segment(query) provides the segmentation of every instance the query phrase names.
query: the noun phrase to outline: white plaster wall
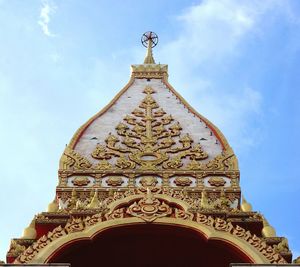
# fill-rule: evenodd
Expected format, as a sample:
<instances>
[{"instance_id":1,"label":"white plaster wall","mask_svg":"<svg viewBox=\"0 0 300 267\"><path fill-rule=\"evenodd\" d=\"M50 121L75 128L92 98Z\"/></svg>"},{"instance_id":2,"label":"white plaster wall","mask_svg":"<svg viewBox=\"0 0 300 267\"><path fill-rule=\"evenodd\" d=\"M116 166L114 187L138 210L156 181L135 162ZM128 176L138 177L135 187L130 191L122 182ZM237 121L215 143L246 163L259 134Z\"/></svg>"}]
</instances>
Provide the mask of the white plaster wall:
<instances>
[{"instance_id":1,"label":"white plaster wall","mask_svg":"<svg viewBox=\"0 0 300 267\"><path fill-rule=\"evenodd\" d=\"M210 136L211 130L188 110L180 101L176 96L169 91L160 79L153 79L149 82L145 79L136 79L132 85L128 89L116 102L115 104L100 117L95 120L85 131L74 149L87 158L93 163L99 162L91 157L91 153L95 148L97 143L105 144L104 140L110 132L114 134L116 133L115 128L119 122L121 122L126 115L131 113L138 106L146 95L142 92L146 86L150 86L157 92L152 95L157 102L159 106L163 108L166 113L172 115L175 121L178 121L182 127L182 134L189 133L195 143L201 142L200 143L204 151L208 152L209 158L203 162L211 160L217 155L221 153L222 149L219 140L216 145L216 136ZM201 138L208 139L205 141L200 141ZM98 139L92 140L95 136Z\"/></svg>"}]
</instances>

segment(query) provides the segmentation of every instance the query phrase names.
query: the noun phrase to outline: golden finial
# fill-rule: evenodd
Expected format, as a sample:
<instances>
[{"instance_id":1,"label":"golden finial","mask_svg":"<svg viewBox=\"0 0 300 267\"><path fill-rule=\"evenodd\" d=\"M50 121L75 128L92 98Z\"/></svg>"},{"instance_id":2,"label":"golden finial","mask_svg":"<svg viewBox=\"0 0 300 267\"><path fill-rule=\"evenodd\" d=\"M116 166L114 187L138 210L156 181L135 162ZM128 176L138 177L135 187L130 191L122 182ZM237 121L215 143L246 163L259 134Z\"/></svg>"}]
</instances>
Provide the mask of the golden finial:
<instances>
[{"instance_id":1,"label":"golden finial","mask_svg":"<svg viewBox=\"0 0 300 267\"><path fill-rule=\"evenodd\" d=\"M252 205L246 201L246 200L242 194L242 198L241 209L243 212L251 212L252 210Z\"/></svg>"},{"instance_id":2,"label":"golden finial","mask_svg":"<svg viewBox=\"0 0 300 267\"><path fill-rule=\"evenodd\" d=\"M35 227L35 217L31 222L29 226L24 229L23 234L21 238L24 239L35 239L37 235L37 233Z\"/></svg>"},{"instance_id":3,"label":"golden finial","mask_svg":"<svg viewBox=\"0 0 300 267\"><path fill-rule=\"evenodd\" d=\"M57 212L59 208L59 206L57 202L56 198L50 203L49 204L47 210L47 212Z\"/></svg>"},{"instance_id":4,"label":"golden finial","mask_svg":"<svg viewBox=\"0 0 300 267\"><path fill-rule=\"evenodd\" d=\"M263 215L262 216L263 222L263 226L262 233L263 237L276 237L276 233L275 229L271 226Z\"/></svg>"},{"instance_id":5,"label":"golden finial","mask_svg":"<svg viewBox=\"0 0 300 267\"><path fill-rule=\"evenodd\" d=\"M141 38L141 41L144 47L148 47L147 48L146 56L144 60L144 64L155 64L155 61L153 57L152 48L156 46L158 42L158 37L154 32L150 31L145 33L144 33Z\"/></svg>"},{"instance_id":6,"label":"golden finial","mask_svg":"<svg viewBox=\"0 0 300 267\"><path fill-rule=\"evenodd\" d=\"M96 190L92 199L91 200L91 201L87 207L88 208L92 209L96 209L100 207L101 204L98 198L98 191Z\"/></svg>"}]
</instances>

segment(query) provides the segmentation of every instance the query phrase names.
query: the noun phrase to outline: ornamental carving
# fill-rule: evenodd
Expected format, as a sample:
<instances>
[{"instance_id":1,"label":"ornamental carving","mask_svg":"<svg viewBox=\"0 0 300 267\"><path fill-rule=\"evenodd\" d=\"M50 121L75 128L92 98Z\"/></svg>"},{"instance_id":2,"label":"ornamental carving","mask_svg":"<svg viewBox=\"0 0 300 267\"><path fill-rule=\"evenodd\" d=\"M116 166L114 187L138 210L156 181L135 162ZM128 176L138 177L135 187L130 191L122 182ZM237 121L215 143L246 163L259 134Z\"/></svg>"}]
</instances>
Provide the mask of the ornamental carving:
<instances>
[{"instance_id":1,"label":"ornamental carving","mask_svg":"<svg viewBox=\"0 0 300 267\"><path fill-rule=\"evenodd\" d=\"M88 169L92 167L92 165L89 161L89 160L82 156L78 153L71 149L67 147L66 148L62 157L60 161L60 169L64 169L63 170L72 168L76 170L81 170Z\"/></svg>"},{"instance_id":2,"label":"ornamental carving","mask_svg":"<svg viewBox=\"0 0 300 267\"><path fill-rule=\"evenodd\" d=\"M152 176L144 176L146 177L142 177L140 180L140 184L144 187L155 187L158 183L158 179L156 177Z\"/></svg>"},{"instance_id":3,"label":"ornamental carving","mask_svg":"<svg viewBox=\"0 0 300 267\"><path fill-rule=\"evenodd\" d=\"M107 185L110 186L114 187L118 186L121 186L124 182L123 178L118 176L113 176L109 177L106 181Z\"/></svg>"},{"instance_id":4,"label":"ornamental carving","mask_svg":"<svg viewBox=\"0 0 300 267\"><path fill-rule=\"evenodd\" d=\"M226 183L225 179L224 179L221 177L215 176L217 177L213 177L209 178L208 182L211 186L218 187L223 187Z\"/></svg>"},{"instance_id":5,"label":"ornamental carving","mask_svg":"<svg viewBox=\"0 0 300 267\"><path fill-rule=\"evenodd\" d=\"M18 244L19 243L15 240L11 240L10 247L8 253L8 255L12 257L16 257L18 256L25 251L26 247L24 245Z\"/></svg>"},{"instance_id":6,"label":"ornamental carving","mask_svg":"<svg viewBox=\"0 0 300 267\"><path fill-rule=\"evenodd\" d=\"M214 158L207 163L203 164L195 160L191 160L189 164L188 162L187 168L195 171L200 170L204 171L211 170L218 170L222 171L233 170L237 170L237 162L236 158L234 154L224 151L219 155Z\"/></svg>"},{"instance_id":7,"label":"ornamental carving","mask_svg":"<svg viewBox=\"0 0 300 267\"><path fill-rule=\"evenodd\" d=\"M192 184L192 180L190 178L186 177L176 177L174 180L174 182L176 186L185 187L190 186Z\"/></svg>"},{"instance_id":8,"label":"ornamental carving","mask_svg":"<svg viewBox=\"0 0 300 267\"><path fill-rule=\"evenodd\" d=\"M138 217L148 222L151 222L160 217L165 217L171 214L172 213L172 209L169 205L162 201L161 201L153 196L150 190L148 188L146 196L137 202L135 202L131 205L129 207L126 212L130 215L136 217Z\"/></svg>"},{"instance_id":9,"label":"ornamental carving","mask_svg":"<svg viewBox=\"0 0 300 267\"><path fill-rule=\"evenodd\" d=\"M83 176L77 176L79 177L75 177L72 181L72 184L75 186L87 186L90 182L90 181L87 177Z\"/></svg>"},{"instance_id":10,"label":"ornamental carving","mask_svg":"<svg viewBox=\"0 0 300 267\"><path fill-rule=\"evenodd\" d=\"M57 227L40 238L20 254L14 263L30 263L41 250L49 245L55 240L61 238L66 235L74 233L79 233L87 230L97 224L107 220L114 220L129 217L138 217L150 223L161 217L169 217L174 218L174 220L178 219L197 222L199 224L205 225L217 231L225 232L245 241L268 259L269 262L275 264L285 264L286 262L283 257L279 254L279 251L285 251L287 244L285 240L278 246L274 248L266 244L264 240L254 235L237 225L235 227L232 223L221 218L209 216L199 212L191 212L179 207L179 203L169 203L162 198L152 194L151 190L147 188L147 193L142 195L137 195L137 199L132 202L128 202L124 199L123 204L119 203L117 207L111 210L106 214L100 213L84 217L72 217L64 227L60 226Z\"/></svg>"},{"instance_id":11,"label":"ornamental carving","mask_svg":"<svg viewBox=\"0 0 300 267\"><path fill-rule=\"evenodd\" d=\"M184 167L183 159L192 160L199 164L199 161L206 159L208 156L203 150L199 143L194 144L194 141L189 134L183 134L181 125L176 121L160 107L152 96L156 92L150 87L146 87L143 92L146 95L140 104L138 108L134 109L131 114L124 117L123 121L116 126L116 134L110 133L105 140L105 144L98 144L91 155L95 159L100 160L101 164L96 165L98 169L106 169L112 166L112 168L127 169L156 170L157 168L170 169L178 169Z\"/></svg>"}]
</instances>

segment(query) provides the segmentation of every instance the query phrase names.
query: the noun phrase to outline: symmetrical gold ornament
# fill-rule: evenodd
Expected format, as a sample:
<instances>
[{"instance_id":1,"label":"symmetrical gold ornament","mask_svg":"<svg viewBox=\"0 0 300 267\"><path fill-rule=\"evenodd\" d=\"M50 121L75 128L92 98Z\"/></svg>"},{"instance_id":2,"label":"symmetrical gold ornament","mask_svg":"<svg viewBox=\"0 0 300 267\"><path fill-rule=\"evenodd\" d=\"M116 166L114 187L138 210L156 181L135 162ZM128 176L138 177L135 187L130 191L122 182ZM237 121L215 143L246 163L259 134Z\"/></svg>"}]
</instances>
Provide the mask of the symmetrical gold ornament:
<instances>
[{"instance_id":1,"label":"symmetrical gold ornament","mask_svg":"<svg viewBox=\"0 0 300 267\"><path fill-rule=\"evenodd\" d=\"M145 176L140 179L140 184L144 187L155 187L158 183L158 179L156 177L152 176Z\"/></svg>"},{"instance_id":2,"label":"symmetrical gold ornament","mask_svg":"<svg viewBox=\"0 0 300 267\"><path fill-rule=\"evenodd\" d=\"M156 92L149 86L144 89L145 97L137 109L133 110L132 115L125 116L123 121L116 126L116 131L117 135L110 133L105 140L105 144L98 144L90 156L96 159L108 162L103 166L107 166L109 159L116 158L115 167L122 169L130 169L137 168L143 170L155 170L162 167L164 169L178 169L184 166L182 159L185 158L198 162L207 158L208 156L202 149L200 144L193 145L194 141L188 134L181 134L182 128L179 123L175 121L171 115L167 115L163 109L159 107L152 95Z\"/></svg>"},{"instance_id":3,"label":"symmetrical gold ornament","mask_svg":"<svg viewBox=\"0 0 300 267\"><path fill-rule=\"evenodd\" d=\"M14 263L28 263L33 260L40 251L48 246L51 247L51 243L55 240L74 233L80 233L88 230L92 227L105 221L120 219L128 217L136 217L148 222L152 222L160 218L165 217L174 218L174 222L179 219L197 223L203 225L207 226L216 231L224 232L234 236L234 237L245 241L248 245L253 247L257 252L262 254L270 263L287 263L277 251L283 251L286 247L286 242L283 242L275 248L273 248L260 238L239 226L235 226L231 223L221 218L208 216L200 212L192 213L182 207L183 203L175 199L167 199L162 196L154 195L149 188L145 194L135 195L133 202L129 200L134 196L126 197L117 203L111 202L106 212L97 213L91 216L83 217L72 217L64 227L59 226L45 235L41 237L18 256Z\"/></svg>"},{"instance_id":4,"label":"symmetrical gold ornament","mask_svg":"<svg viewBox=\"0 0 300 267\"><path fill-rule=\"evenodd\" d=\"M118 186L121 186L124 182L123 178L118 176L113 176L109 177L106 181L107 185L110 186L114 187Z\"/></svg>"},{"instance_id":5,"label":"symmetrical gold ornament","mask_svg":"<svg viewBox=\"0 0 300 267\"><path fill-rule=\"evenodd\" d=\"M78 176L76 177L72 180L72 184L75 186L87 186L90 182L90 181L87 177L83 176Z\"/></svg>"},{"instance_id":6,"label":"symmetrical gold ornament","mask_svg":"<svg viewBox=\"0 0 300 267\"><path fill-rule=\"evenodd\" d=\"M239 185L239 174L237 160L232 150L222 134L217 128L193 109L172 87L167 81L167 65L153 64L150 53L145 64L132 66L132 76L130 81L111 103L79 129L64 152L60 162L59 176L60 180L56 198L48 207L48 213L38 215L41 222L60 225L42 237L36 238L37 232L33 222L25 231L20 243L12 242L10 252L17 258L14 263L28 263L40 258L46 249L53 250L53 242L59 239L66 243L93 229L106 229L132 222L147 223L167 223L191 228L195 225L209 229L215 238L217 232L222 234L218 237L229 236L230 240L237 238L245 244L246 250L250 247L266 257L270 263L286 263L280 254L289 251L287 241L283 240L272 247L266 240L276 234L274 229L264 219L261 239L238 225L238 222L257 222L261 225L262 220L259 214L252 212L251 205L244 200L239 211L240 190ZM220 144L222 152L214 158L203 151L202 146L193 139L193 135L185 132L180 123L158 105L156 92L151 86L146 86L143 92L145 97L131 113L124 116L112 132L107 135L105 139L94 145L92 152L80 154L76 145L88 127L108 110L136 80L136 78L158 79L179 101L190 113L211 130L211 134ZM24 242L30 240L32 245L23 246ZM206 188L206 180L210 186ZM229 186L224 189L227 181Z\"/></svg>"},{"instance_id":7,"label":"symmetrical gold ornament","mask_svg":"<svg viewBox=\"0 0 300 267\"><path fill-rule=\"evenodd\" d=\"M126 212L130 215L136 217L142 218L144 220L148 222L154 221L156 219L160 217L164 217L170 215L172 212L172 208L164 202L161 201L154 197L150 190L148 189L146 194L145 197L129 206Z\"/></svg>"},{"instance_id":8,"label":"symmetrical gold ornament","mask_svg":"<svg viewBox=\"0 0 300 267\"><path fill-rule=\"evenodd\" d=\"M221 177L215 176L217 177L213 177L209 178L208 183L212 186L217 187L221 187L225 185L226 183L225 179Z\"/></svg>"},{"instance_id":9,"label":"symmetrical gold ornament","mask_svg":"<svg viewBox=\"0 0 300 267\"><path fill-rule=\"evenodd\" d=\"M176 186L187 187L185 186L190 186L192 184L192 180L188 177L176 177L174 180L174 184L175 182Z\"/></svg>"}]
</instances>

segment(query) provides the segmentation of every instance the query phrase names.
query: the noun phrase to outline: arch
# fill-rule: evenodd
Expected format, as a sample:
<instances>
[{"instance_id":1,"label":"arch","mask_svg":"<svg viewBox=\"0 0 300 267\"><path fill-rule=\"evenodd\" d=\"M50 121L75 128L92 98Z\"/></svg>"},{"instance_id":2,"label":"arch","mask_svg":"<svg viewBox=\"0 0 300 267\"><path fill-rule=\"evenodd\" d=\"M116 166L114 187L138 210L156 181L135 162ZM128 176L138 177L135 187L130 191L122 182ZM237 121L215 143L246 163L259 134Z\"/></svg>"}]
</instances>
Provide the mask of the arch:
<instances>
[{"instance_id":1,"label":"arch","mask_svg":"<svg viewBox=\"0 0 300 267\"><path fill-rule=\"evenodd\" d=\"M268 246L259 238L249 232L238 226L234 226L230 223L220 218L213 218L201 213L191 213L188 208L189 207L185 201L175 198L169 195L159 194L152 194L151 190L147 190L147 192L143 194L132 195L113 202L109 205L104 213L100 212L90 217L82 218L74 218L63 227L59 226L47 234L36 241L32 246L27 249L16 259L15 263L46 263L50 261L53 256L68 246L80 241L91 241L97 236L106 231L120 227L137 226L148 224L182 228L191 230L200 235L207 241L219 242L234 249L247 258L250 262L259 264L270 263L285 263L285 260L269 246Z\"/></svg>"},{"instance_id":2,"label":"arch","mask_svg":"<svg viewBox=\"0 0 300 267\"><path fill-rule=\"evenodd\" d=\"M190 228L179 226L164 224L141 223L107 229L97 234L90 240L84 240L76 241L59 250L49 258L48 263L62 262L60 263L71 263L71 267L88 266L94 266L100 263L104 266L150 266L184 266L194 266L196 262L198 266L223 267L235 262L244 263L253 263L248 257L238 251L230 244L216 240L211 240L207 241L203 235Z\"/></svg>"},{"instance_id":3,"label":"arch","mask_svg":"<svg viewBox=\"0 0 300 267\"><path fill-rule=\"evenodd\" d=\"M81 232L76 232L65 235L55 240L40 250L38 254L29 263L50 263L52 258L67 247L77 242L91 240L108 230L120 227L144 225L148 223L140 218L131 217L133 218L125 218L109 221L101 222L88 228ZM192 221L188 221L181 219L167 218L166 217L157 219L151 224L158 225L163 225L173 227L185 228L191 230L200 235L207 241L215 241L220 242L236 249L240 253L244 255L253 263L269 263L269 261L260 253L245 241L225 232L217 231L211 227L204 225L202 225Z\"/></svg>"}]
</instances>

